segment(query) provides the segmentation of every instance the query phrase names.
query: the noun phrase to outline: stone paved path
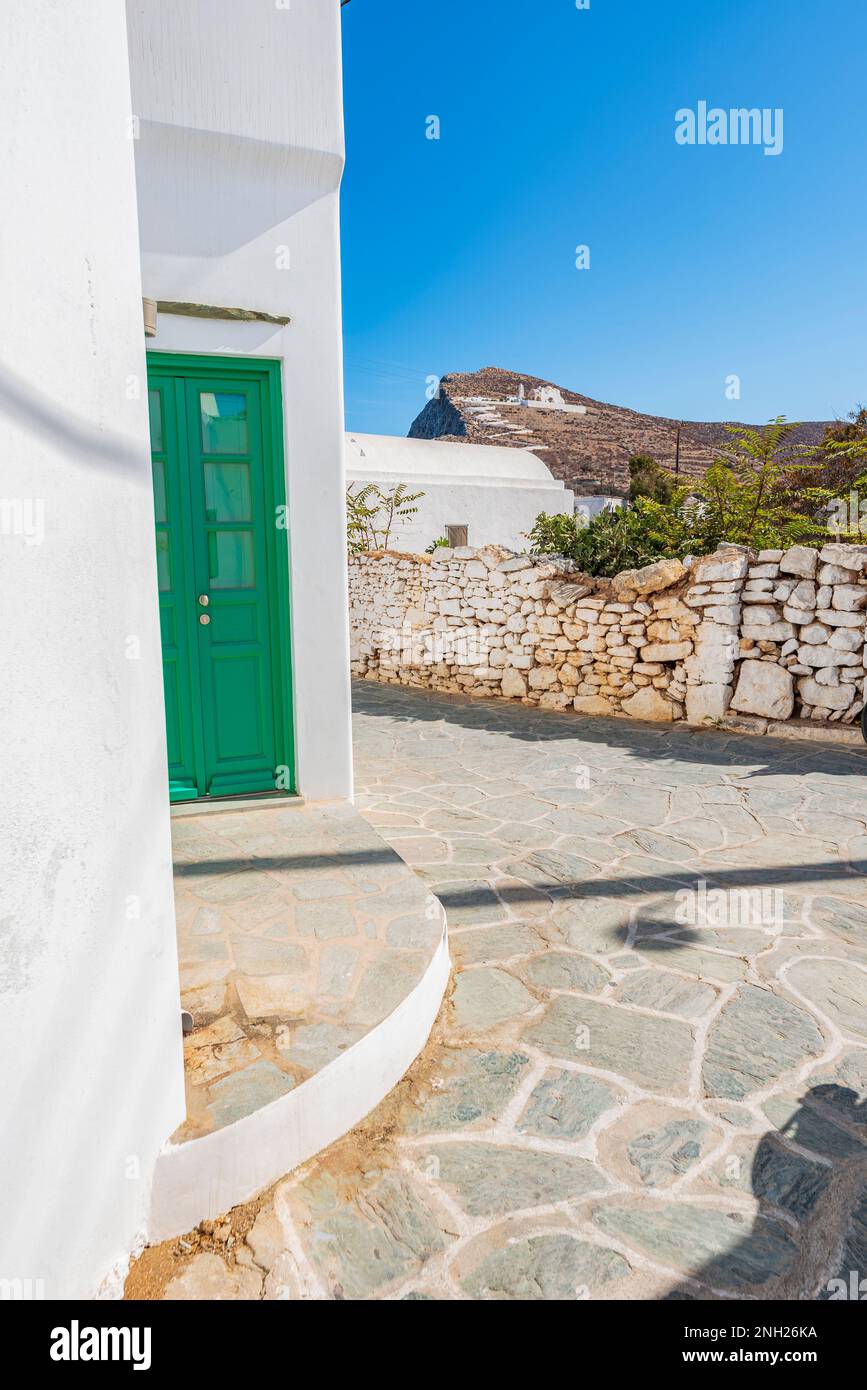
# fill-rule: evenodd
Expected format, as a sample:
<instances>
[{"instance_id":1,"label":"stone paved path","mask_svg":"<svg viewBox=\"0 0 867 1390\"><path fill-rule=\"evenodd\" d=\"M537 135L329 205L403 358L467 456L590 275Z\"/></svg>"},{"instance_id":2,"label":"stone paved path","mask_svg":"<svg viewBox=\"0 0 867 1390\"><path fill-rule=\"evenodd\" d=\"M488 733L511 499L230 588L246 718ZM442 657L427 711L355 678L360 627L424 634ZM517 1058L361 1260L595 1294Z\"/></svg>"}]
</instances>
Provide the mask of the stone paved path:
<instances>
[{"instance_id":1,"label":"stone paved path","mask_svg":"<svg viewBox=\"0 0 867 1390\"><path fill-rule=\"evenodd\" d=\"M356 691L356 766L360 805L372 825L433 888L448 909L455 981L429 1046L408 1077L364 1125L195 1246L174 1269L167 1297L470 1298L822 1297L829 1279L867 1266L867 752L563 715L363 683Z\"/></svg>"},{"instance_id":2,"label":"stone paved path","mask_svg":"<svg viewBox=\"0 0 867 1390\"><path fill-rule=\"evenodd\" d=\"M273 804L177 817L172 822L175 898L182 1007L190 1012L196 1025L184 1043L187 1117L172 1139L177 1144L229 1125L295 1089L381 1022L420 981L442 939L441 911L421 880L351 806L285 806Z\"/></svg>"}]
</instances>

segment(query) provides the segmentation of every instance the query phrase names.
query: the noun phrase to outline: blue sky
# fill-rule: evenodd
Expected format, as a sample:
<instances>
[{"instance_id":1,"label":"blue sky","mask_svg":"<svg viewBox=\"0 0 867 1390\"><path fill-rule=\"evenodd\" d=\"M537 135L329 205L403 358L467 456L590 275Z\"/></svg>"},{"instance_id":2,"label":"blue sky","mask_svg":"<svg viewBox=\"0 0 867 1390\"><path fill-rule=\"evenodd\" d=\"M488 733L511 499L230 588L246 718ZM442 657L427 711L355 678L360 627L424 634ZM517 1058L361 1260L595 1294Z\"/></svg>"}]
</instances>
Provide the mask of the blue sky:
<instances>
[{"instance_id":1,"label":"blue sky","mask_svg":"<svg viewBox=\"0 0 867 1390\"><path fill-rule=\"evenodd\" d=\"M427 376L494 365L537 375L597 398L656 414L695 419L829 418L867 401L867 86L867 3L856 0L594 0L585 11L569 0L352 0L343 13L347 157L342 214L347 425L354 430L403 434L424 403ZM754 146L679 146L675 141L675 112L704 100L712 107L783 108L784 148L777 158ZM575 268L577 245L590 246L590 270ZM741 400L726 399L726 379L740 376ZM426 117L440 117L441 139L426 139Z\"/></svg>"}]
</instances>

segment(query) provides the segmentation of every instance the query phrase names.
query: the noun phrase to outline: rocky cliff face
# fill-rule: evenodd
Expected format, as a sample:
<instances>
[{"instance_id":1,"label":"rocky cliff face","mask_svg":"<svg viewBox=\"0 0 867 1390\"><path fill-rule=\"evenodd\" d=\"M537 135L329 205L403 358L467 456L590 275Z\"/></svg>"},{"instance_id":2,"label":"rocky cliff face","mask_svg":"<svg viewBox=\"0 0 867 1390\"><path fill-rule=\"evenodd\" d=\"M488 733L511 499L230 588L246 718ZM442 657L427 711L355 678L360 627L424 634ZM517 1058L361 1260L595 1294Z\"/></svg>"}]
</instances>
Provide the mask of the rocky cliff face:
<instances>
[{"instance_id":1,"label":"rocky cliff face","mask_svg":"<svg viewBox=\"0 0 867 1390\"><path fill-rule=\"evenodd\" d=\"M461 439L466 443L467 425L459 409L453 402L444 381L441 386L439 395L428 403L412 424L408 433L411 438L433 439L437 438L452 439Z\"/></svg>"},{"instance_id":2,"label":"rocky cliff face","mask_svg":"<svg viewBox=\"0 0 867 1390\"><path fill-rule=\"evenodd\" d=\"M496 368L486 368L474 373L445 375L437 398L429 402L410 427L409 437L459 439L468 442L530 448L550 467L552 473L579 493L624 494L628 489L628 458L637 453L651 454L661 465L675 469L680 425L680 474L700 477L711 463L726 436L724 423L684 422L644 414L594 400L563 388L552 388L565 407L521 404L516 399L522 390L526 401L552 390L551 385L537 378ZM793 439L798 445L820 443L827 421L802 423ZM582 406L583 412L567 409Z\"/></svg>"}]
</instances>

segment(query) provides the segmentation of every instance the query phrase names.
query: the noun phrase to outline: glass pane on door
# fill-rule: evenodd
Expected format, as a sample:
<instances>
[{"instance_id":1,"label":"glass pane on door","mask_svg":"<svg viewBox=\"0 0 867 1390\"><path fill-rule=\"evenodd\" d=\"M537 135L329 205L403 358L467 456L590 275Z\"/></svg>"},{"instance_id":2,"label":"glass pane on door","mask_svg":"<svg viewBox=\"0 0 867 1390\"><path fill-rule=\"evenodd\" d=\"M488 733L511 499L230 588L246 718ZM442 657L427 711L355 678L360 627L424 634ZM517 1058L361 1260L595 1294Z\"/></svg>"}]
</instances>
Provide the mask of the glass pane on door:
<instances>
[{"instance_id":1,"label":"glass pane on door","mask_svg":"<svg viewBox=\"0 0 867 1390\"><path fill-rule=\"evenodd\" d=\"M246 395L239 393L213 392L200 392L202 451L209 454L246 454L248 450L247 405Z\"/></svg>"},{"instance_id":2,"label":"glass pane on door","mask_svg":"<svg viewBox=\"0 0 867 1390\"><path fill-rule=\"evenodd\" d=\"M252 531L209 531L208 541L210 589L243 589L255 587L254 547Z\"/></svg>"},{"instance_id":3,"label":"glass pane on door","mask_svg":"<svg viewBox=\"0 0 867 1390\"><path fill-rule=\"evenodd\" d=\"M242 521L252 520L250 473L249 465L245 463L211 462L206 460L204 467L206 521L215 523Z\"/></svg>"}]
</instances>

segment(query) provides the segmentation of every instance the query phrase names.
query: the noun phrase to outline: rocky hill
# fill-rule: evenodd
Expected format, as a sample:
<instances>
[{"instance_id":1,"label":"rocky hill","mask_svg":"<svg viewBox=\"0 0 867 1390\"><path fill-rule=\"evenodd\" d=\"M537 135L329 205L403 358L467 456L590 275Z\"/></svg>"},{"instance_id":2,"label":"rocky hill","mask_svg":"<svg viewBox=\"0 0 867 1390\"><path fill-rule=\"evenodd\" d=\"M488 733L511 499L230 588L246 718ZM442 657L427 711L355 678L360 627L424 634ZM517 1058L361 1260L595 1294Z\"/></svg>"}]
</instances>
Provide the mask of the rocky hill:
<instances>
[{"instance_id":1,"label":"rocky hill","mask_svg":"<svg viewBox=\"0 0 867 1390\"><path fill-rule=\"evenodd\" d=\"M674 420L648 415L598 401L531 376L491 367L476 372L449 374L442 379L438 398L428 402L409 429L410 438L438 438L530 448L544 461L555 475L580 494L624 494L628 489L628 459L636 453L649 454L664 466L675 469L679 441L679 471L682 475L701 476L713 460L725 434L725 424ZM793 440L800 445L820 442L827 422L815 421L801 424Z\"/></svg>"}]
</instances>

